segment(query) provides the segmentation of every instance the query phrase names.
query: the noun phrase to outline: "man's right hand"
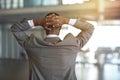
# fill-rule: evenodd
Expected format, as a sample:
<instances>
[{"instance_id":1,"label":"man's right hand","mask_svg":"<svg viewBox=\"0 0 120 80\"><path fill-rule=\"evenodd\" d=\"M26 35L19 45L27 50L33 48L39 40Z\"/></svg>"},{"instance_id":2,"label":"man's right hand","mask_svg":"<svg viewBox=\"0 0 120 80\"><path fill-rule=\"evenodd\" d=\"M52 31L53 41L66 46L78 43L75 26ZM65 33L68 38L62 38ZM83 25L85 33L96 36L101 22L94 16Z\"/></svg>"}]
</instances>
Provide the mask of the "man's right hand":
<instances>
[{"instance_id":1,"label":"man's right hand","mask_svg":"<svg viewBox=\"0 0 120 80\"><path fill-rule=\"evenodd\" d=\"M44 17L46 18L34 20L35 26L38 25L42 26L44 29L49 30L51 29L48 27L60 27L64 24L68 24L69 21L70 20L61 16L56 16L55 14L51 14L51 15Z\"/></svg>"},{"instance_id":2,"label":"man's right hand","mask_svg":"<svg viewBox=\"0 0 120 80\"><path fill-rule=\"evenodd\" d=\"M61 16L57 16L54 14L50 15L45 17L46 23L45 21L46 27L49 26L53 25L51 26L55 27L60 27L64 24L67 24L69 20L70 19L65 18Z\"/></svg>"}]
</instances>

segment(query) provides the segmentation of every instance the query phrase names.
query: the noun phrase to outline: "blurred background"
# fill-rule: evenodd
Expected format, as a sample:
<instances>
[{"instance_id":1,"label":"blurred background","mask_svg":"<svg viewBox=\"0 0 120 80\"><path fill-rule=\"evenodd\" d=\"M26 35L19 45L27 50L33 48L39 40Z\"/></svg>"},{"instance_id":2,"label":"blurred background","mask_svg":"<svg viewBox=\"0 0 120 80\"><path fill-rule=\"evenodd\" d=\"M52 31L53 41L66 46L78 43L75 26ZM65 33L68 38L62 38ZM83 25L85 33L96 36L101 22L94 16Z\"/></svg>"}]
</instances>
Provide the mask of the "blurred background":
<instances>
[{"instance_id":1,"label":"blurred background","mask_svg":"<svg viewBox=\"0 0 120 80\"><path fill-rule=\"evenodd\" d=\"M43 18L47 13L52 12L56 12L65 17L70 18L84 18L86 19L95 26L95 30L93 34L93 35L89 41L80 51L76 59L76 71L77 79L80 80L120 80L120 36L119 38L120 30L120 0L0 0L0 80L28 80L29 76L28 70L29 72L28 59L26 53L18 44L15 39L11 33L10 29L11 25L17 22L22 20L23 18L32 19L39 18ZM73 35L77 35L79 31L71 26L67 25L63 25L62 29L59 35L61 39L69 32L73 33ZM43 38L45 35L42 28L38 26L38 29L33 29L27 32L37 31L41 30L40 35L41 33Z\"/></svg>"}]
</instances>

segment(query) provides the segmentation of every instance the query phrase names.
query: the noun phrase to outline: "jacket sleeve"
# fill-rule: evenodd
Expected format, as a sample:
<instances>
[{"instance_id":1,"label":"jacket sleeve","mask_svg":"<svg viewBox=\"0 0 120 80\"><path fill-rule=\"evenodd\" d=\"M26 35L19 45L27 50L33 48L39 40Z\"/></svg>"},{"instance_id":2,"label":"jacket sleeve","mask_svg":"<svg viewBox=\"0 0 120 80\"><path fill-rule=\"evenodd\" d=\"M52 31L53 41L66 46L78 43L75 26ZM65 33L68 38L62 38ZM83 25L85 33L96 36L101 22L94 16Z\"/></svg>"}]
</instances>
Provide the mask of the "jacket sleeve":
<instances>
[{"instance_id":1,"label":"jacket sleeve","mask_svg":"<svg viewBox=\"0 0 120 80\"><path fill-rule=\"evenodd\" d=\"M80 20L78 19L74 25L74 27L75 27L81 30L81 32L75 37L78 38L79 42L79 45L81 49L88 41L92 35L92 34L94 30L94 26L91 24L85 21Z\"/></svg>"},{"instance_id":2,"label":"jacket sleeve","mask_svg":"<svg viewBox=\"0 0 120 80\"><path fill-rule=\"evenodd\" d=\"M23 47L24 45L24 41L25 41L30 37L24 32L27 30L31 28L31 26L29 25L27 21L22 21L24 22L19 22L12 25L11 27L11 31L20 45Z\"/></svg>"}]
</instances>

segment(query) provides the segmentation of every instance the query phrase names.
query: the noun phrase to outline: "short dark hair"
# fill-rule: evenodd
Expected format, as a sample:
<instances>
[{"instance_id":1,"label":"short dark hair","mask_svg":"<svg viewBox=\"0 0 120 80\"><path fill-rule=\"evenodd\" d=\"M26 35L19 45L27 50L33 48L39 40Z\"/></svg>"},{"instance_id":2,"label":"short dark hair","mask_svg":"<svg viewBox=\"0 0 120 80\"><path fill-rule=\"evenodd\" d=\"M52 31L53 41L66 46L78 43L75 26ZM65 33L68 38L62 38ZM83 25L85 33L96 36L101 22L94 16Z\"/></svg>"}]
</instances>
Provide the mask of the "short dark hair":
<instances>
[{"instance_id":1,"label":"short dark hair","mask_svg":"<svg viewBox=\"0 0 120 80\"><path fill-rule=\"evenodd\" d=\"M51 12L49 13L44 17L51 15L52 14L56 14L54 15L59 16L59 14L55 12Z\"/></svg>"}]
</instances>

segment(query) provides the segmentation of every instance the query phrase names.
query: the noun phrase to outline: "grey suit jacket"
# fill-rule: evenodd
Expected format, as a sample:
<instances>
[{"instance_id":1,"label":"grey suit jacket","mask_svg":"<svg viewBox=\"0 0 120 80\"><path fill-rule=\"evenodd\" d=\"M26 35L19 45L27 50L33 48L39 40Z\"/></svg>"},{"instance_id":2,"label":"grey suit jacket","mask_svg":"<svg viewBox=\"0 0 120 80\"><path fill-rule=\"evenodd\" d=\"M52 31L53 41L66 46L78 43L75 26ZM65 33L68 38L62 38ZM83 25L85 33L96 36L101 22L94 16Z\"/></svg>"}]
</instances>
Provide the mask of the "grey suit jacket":
<instances>
[{"instance_id":1,"label":"grey suit jacket","mask_svg":"<svg viewBox=\"0 0 120 80\"><path fill-rule=\"evenodd\" d=\"M27 22L17 23L12 26L11 29L12 32L15 37L20 45L25 48L26 51L29 59L31 72L31 80L78 80L76 79L75 70L75 61L77 52L81 51L80 50L88 41L92 34L94 29L92 25L88 23L78 20L77 21L74 26L77 28L81 29L81 32L77 35L79 36L74 37L73 35L69 33L63 40L61 40L57 37L41 39L42 38L37 37L36 38L34 34L29 35L31 36L26 35L24 31L28 30L30 27L28 23Z\"/></svg>"}]
</instances>

